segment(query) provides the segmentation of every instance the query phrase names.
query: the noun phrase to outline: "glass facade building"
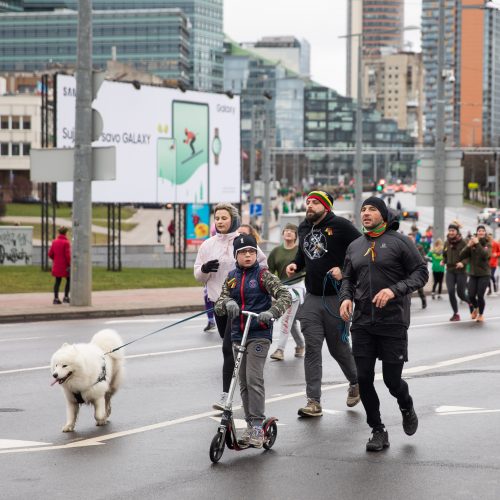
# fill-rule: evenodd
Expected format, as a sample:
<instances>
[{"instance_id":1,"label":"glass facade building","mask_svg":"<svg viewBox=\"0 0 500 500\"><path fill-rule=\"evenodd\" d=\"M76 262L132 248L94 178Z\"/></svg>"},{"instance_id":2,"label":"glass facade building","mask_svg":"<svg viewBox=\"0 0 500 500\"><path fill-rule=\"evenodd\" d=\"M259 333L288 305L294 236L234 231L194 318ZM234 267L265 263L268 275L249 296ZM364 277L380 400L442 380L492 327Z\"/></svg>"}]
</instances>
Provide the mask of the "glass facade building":
<instances>
[{"instance_id":1,"label":"glass facade building","mask_svg":"<svg viewBox=\"0 0 500 500\"><path fill-rule=\"evenodd\" d=\"M4 1L0 0L0 13L3 12L21 12L23 9L23 4L22 0L18 0Z\"/></svg>"},{"instance_id":2,"label":"glass facade building","mask_svg":"<svg viewBox=\"0 0 500 500\"><path fill-rule=\"evenodd\" d=\"M306 87L304 95L304 147L325 147L354 148L356 132L356 103L353 99L339 95L335 90L313 84ZM397 121L384 119L380 113L374 109L363 109L363 147L394 148L394 158L382 157L375 160L378 166L385 168L397 157L398 148L414 147L414 140L406 131L398 129ZM329 157L320 151L315 157L310 157L313 175L318 180L322 182L328 182L333 166L336 174L341 175L346 173L351 174L353 170L354 155L337 154L333 157ZM363 164L365 180L372 179L373 157L364 155ZM398 158L398 172L403 176L410 174L410 164L406 165L404 159Z\"/></svg>"},{"instance_id":3,"label":"glass facade building","mask_svg":"<svg viewBox=\"0 0 500 500\"><path fill-rule=\"evenodd\" d=\"M177 28L177 57L180 66L177 72L180 76L182 71L186 71L186 85L198 90L211 91L223 91L223 0L94 0L92 8L96 11L108 11L105 13L99 12L99 16L105 16L109 19L116 18L116 23L110 33L106 33L107 41L111 41L122 36L128 40L122 51L117 47L118 61L133 64L137 69L149 71L165 78L172 78L171 74L165 75L165 66L162 62L166 55L171 58L175 48L175 40L167 48L165 39L174 35L175 28L169 30L171 20L164 19L162 12L171 9L180 9L185 17L183 25ZM78 7L78 0L45 1L41 0L25 0L23 3L25 12L37 12L41 23L50 11L55 15L63 11L57 9L69 9L76 11ZM145 23L134 28L133 20L139 13L147 10L151 13ZM148 60L156 62L157 70L152 63L139 65L140 55L147 55ZM64 53L67 40L66 36L58 49ZM129 11L126 22L119 20L125 11ZM122 35L120 31L121 22L127 29L127 33ZM102 49L99 53L94 53L94 60L102 58ZM137 36L143 38L134 46L134 40ZM129 59L124 58L128 50L132 53ZM184 38L188 32L188 51ZM31 21L29 28L36 25L36 19ZM143 49L146 42L149 43L146 54ZM186 56L188 60L187 72L184 63ZM15 71L15 67L8 67L7 71ZM56 53L53 61L60 62ZM34 42L29 41L24 44L28 51L28 44ZM0 62L6 54L0 54ZM94 39L97 34L94 27ZM117 45L112 42L107 45Z\"/></svg>"},{"instance_id":4,"label":"glass facade building","mask_svg":"<svg viewBox=\"0 0 500 500\"><path fill-rule=\"evenodd\" d=\"M119 61L134 66L137 70L151 72L166 79L177 80L189 86L189 24L185 15L178 9L93 11L93 60L95 68L106 68L106 61L111 60L112 47L116 47ZM77 12L70 10L56 10L44 12L11 14L0 15L0 72L27 72L43 70L52 64L75 65L77 48Z\"/></svg>"}]
</instances>

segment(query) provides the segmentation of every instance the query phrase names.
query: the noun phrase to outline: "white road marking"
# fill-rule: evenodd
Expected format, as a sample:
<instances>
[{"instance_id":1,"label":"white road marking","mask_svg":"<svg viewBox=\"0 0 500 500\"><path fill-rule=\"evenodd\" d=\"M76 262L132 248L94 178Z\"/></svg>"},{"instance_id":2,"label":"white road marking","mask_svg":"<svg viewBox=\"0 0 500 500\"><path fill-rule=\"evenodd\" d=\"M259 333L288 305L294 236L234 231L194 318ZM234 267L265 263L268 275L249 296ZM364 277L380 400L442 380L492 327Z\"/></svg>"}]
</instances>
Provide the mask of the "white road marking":
<instances>
[{"instance_id":1,"label":"white road marking","mask_svg":"<svg viewBox=\"0 0 500 500\"><path fill-rule=\"evenodd\" d=\"M165 355L182 353L186 352L199 351L211 349L220 349L220 345L216 345L214 346L210 346L193 348L189 348L178 350L168 351L164 351L148 353L133 355L125 356L125 359L129 359ZM49 369L50 365L36 367L24 368L0 371L0 375L8 374L13 373L20 373L32 371L43 370Z\"/></svg>"},{"instance_id":2,"label":"white road marking","mask_svg":"<svg viewBox=\"0 0 500 500\"><path fill-rule=\"evenodd\" d=\"M438 415L452 415L471 414L494 413L499 413L500 409L493 409L487 410L489 409L471 407L451 406L440 406L435 410Z\"/></svg>"},{"instance_id":3,"label":"white road marking","mask_svg":"<svg viewBox=\"0 0 500 500\"><path fill-rule=\"evenodd\" d=\"M322 410L324 414L325 413L334 415L337 414L344 413L343 411L335 410L331 410L323 408Z\"/></svg>"},{"instance_id":4,"label":"white road marking","mask_svg":"<svg viewBox=\"0 0 500 500\"><path fill-rule=\"evenodd\" d=\"M108 320L103 323L108 325L115 324L131 324L152 323L170 323L180 321L187 318L157 318L159 319L151 318L145 318L143 319L134 319L112 320ZM188 321L197 321L202 322L206 320L203 318L193 318Z\"/></svg>"},{"instance_id":5,"label":"white road marking","mask_svg":"<svg viewBox=\"0 0 500 500\"><path fill-rule=\"evenodd\" d=\"M420 328L437 326L450 325L448 326L456 325L456 322L447 321L445 322L430 323L424 324L410 325L409 329L414 328ZM472 323L478 323L474 320L461 320L459 323L461 324ZM500 315L499 317L490 317L486 316L486 322L493 320L495 320L500 319ZM479 323L478 326L480 326Z\"/></svg>"},{"instance_id":6,"label":"white road marking","mask_svg":"<svg viewBox=\"0 0 500 500\"><path fill-rule=\"evenodd\" d=\"M46 451L99 445L110 440L122 437L155 430L218 415L220 411L210 411L172 420L169 420L128 430L122 431L61 445L57 445L42 447L35 447L19 448L7 450L0 450L0 454L25 452ZM409 373L418 373L475 360L500 355L500 350L495 350L477 354L448 360L429 365L425 365L404 370L402 374ZM305 391L298 392L272 398L266 400L266 404L305 396ZM348 382L344 383L321 388L323 392L348 387ZM483 413L490 413L500 411L498 410L479 410ZM378 380L382 380L382 374L380 373L374 377Z\"/></svg>"},{"instance_id":7,"label":"white road marking","mask_svg":"<svg viewBox=\"0 0 500 500\"><path fill-rule=\"evenodd\" d=\"M0 339L0 342L6 342L19 341L32 340L36 339L40 339L42 337L35 336L37 337L24 337L14 338Z\"/></svg>"},{"instance_id":8,"label":"white road marking","mask_svg":"<svg viewBox=\"0 0 500 500\"><path fill-rule=\"evenodd\" d=\"M7 449L20 448L40 446L47 446L53 444L51 443L40 442L32 441L12 440L4 439L0 439L0 449Z\"/></svg>"}]
</instances>

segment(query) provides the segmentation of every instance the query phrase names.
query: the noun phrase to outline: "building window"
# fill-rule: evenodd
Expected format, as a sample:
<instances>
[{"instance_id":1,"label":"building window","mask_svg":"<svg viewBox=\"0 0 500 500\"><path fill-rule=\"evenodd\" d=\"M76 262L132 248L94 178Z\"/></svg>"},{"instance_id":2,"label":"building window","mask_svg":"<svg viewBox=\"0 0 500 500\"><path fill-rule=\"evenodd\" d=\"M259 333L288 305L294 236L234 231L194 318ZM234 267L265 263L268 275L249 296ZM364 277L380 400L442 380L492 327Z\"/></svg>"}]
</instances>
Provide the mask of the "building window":
<instances>
[{"instance_id":1,"label":"building window","mask_svg":"<svg viewBox=\"0 0 500 500\"><path fill-rule=\"evenodd\" d=\"M5 115L2 115L0 118L0 129L8 129L9 127L9 117Z\"/></svg>"},{"instance_id":2,"label":"building window","mask_svg":"<svg viewBox=\"0 0 500 500\"><path fill-rule=\"evenodd\" d=\"M31 128L31 117L29 116L23 116L22 121L22 128L26 130L30 130Z\"/></svg>"},{"instance_id":3,"label":"building window","mask_svg":"<svg viewBox=\"0 0 500 500\"><path fill-rule=\"evenodd\" d=\"M20 129L20 122L21 124L20 117L18 116L12 116L11 128L14 129Z\"/></svg>"},{"instance_id":4,"label":"building window","mask_svg":"<svg viewBox=\"0 0 500 500\"><path fill-rule=\"evenodd\" d=\"M7 143L0 143L0 156L8 156L9 152L9 144Z\"/></svg>"},{"instance_id":5,"label":"building window","mask_svg":"<svg viewBox=\"0 0 500 500\"><path fill-rule=\"evenodd\" d=\"M11 148L11 152L12 156L19 156L20 154L20 144L18 143L12 143Z\"/></svg>"},{"instance_id":6,"label":"building window","mask_svg":"<svg viewBox=\"0 0 500 500\"><path fill-rule=\"evenodd\" d=\"M24 156L28 156L30 155L31 145L30 143L23 143L22 147L23 155Z\"/></svg>"}]
</instances>

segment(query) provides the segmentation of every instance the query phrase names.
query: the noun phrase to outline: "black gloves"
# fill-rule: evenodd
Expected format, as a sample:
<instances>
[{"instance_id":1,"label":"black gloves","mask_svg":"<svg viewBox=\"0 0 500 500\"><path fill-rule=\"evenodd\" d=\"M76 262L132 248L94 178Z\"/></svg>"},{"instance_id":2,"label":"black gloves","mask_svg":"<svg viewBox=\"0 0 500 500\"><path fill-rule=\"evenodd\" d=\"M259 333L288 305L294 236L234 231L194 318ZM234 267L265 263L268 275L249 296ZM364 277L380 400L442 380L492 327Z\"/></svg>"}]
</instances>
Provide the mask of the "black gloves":
<instances>
[{"instance_id":1,"label":"black gloves","mask_svg":"<svg viewBox=\"0 0 500 500\"><path fill-rule=\"evenodd\" d=\"M272 322L275 318L272 312L268 310L269 311L264 311L259 314L257 318L258 321L263 323L268 326L270 326Z\"/></svg>"},{"instance_id":2,"label":"black gloves","mask_svg":"<svg viewBox=\"0 0 500 500\"><path fill-rule=\"evenodd\" d=\"M231 320L237 317L240 313L240 308L236 302L231 299L226 302L226 308L228 319Z\"/></svg>"},{"instance_id":3,"label":"black gloves","mask_svg":"<svg viewBox=\"0 0 500 500\"><path fill-rule=\"evenodd\" d=\"M213 272L217 272L219 267L219 262L216 258L216 260L211 260L207 262L201 266L201 271L206 274Z\"/></svg>"}]
</instances>

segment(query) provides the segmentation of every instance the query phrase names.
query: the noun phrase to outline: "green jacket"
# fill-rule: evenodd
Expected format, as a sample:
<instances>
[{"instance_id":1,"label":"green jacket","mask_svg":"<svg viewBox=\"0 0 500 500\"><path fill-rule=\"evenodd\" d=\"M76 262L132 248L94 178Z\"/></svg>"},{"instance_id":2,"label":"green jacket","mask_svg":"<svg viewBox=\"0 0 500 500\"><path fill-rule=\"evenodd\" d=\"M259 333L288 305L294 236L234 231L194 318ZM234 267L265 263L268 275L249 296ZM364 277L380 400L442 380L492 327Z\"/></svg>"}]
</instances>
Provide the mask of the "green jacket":
<instances>
[{"instance_id":1,"label":"green jacket","mask_svg":"<svg viewBox=\"0 0 500 500\"><path fill-rule=\"evenodd\" d=\"M490 276L491 271L490 270L489 261L492 250L491 244L485 238L481 238L478 244L471 247L467 246L460 252L460 258L469 258L470 269L468 274L475 277Z\"/></svg>"},{"instance_id":2,"label":"green jacket","mask_svg":"<svg viewBox=\"0 0 500 500\"><path fill-rule=\"evenodd\" d=\"M443 260L443 252L438 252L430 251L426 254L432 264L432 271L435 272L444 272L445 270L445 266L440 264Z\"/></svg>"}]
</instances>

